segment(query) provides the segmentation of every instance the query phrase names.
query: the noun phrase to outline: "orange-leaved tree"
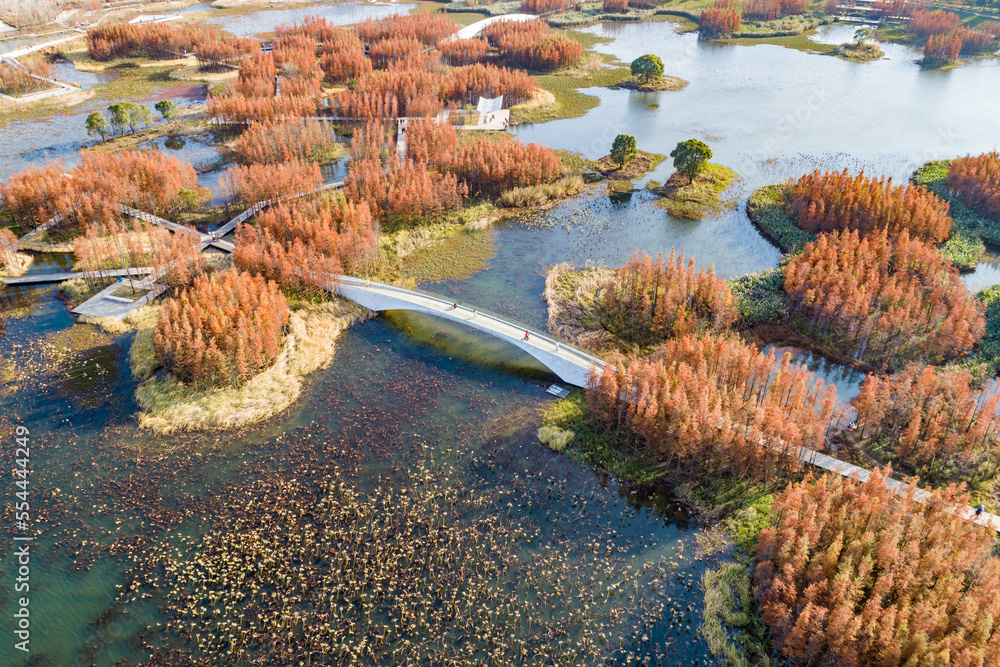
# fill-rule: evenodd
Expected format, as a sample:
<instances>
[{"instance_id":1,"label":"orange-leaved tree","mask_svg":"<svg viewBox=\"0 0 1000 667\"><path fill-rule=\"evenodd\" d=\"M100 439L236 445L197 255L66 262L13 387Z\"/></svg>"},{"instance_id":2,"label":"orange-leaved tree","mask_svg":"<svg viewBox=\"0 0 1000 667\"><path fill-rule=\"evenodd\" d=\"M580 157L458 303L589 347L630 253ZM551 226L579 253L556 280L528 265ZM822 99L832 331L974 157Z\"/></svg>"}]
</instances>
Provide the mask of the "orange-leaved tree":
<instances>
[{"instance_id":1,"label":"orange-leaved tree","mask_svg":"<svg viewBox=\"0 0 1000 667\"><path fill-rule=\"evenodd\" d=\"M880 667L907 665L992 665L1000 655L1000 562L993 553L996 531L965 519L969 500L962 490L952 486L919 503L913 486L900 495L887 486L888 472L875 470L864 483L832 474L791 485L773 502L772 513L778 524L763 531L758 542L754 580L757 587L762 617L770 631L771 642L781 656L798 664Z\"/></svg>"},{"instance_id":2,"label":"orange-leaved tree","mask_svg":"<svg viewBox=\"0 0 1000 667\"><path fill-rule=\"evenodd\" d=\"M625 265L615 271L601 289L599 298L601 325L625 342L641 346L657 344L671 337L691 334L699 330L724 331L735 321L738 314L734 298L725 280L716 276L712 267L707 270L696 270L694 257L686 262L683 252L677 257L673 250L665 261L660 252L653 259L647 254L633 254Z\"/></svg>"},{"instance_id":3,"label":"orange-leaved tree","mask_svg":"<svg viewBox=\"0 0 1000 667\"><path fill-rule=\"evenodd\" d=\"M890 241L884 229L861 238L856 230L822 234L784 267L784 278L789 310L811 334L831 341L840 351L875 364L897 368L912 359L935 363L965 356L983 335L985 326L982 307L970 294L952 266L935 248L910 237L906 230Z\"/></svg>"},{"instance_id":4,"label":"orange-leaved tree","mask_svg":"<svg viewBox=\"0 0 1000 667\"><path fill-rule=\"evenodd\" d=\"M289 317L286 300L274 282L244 272L228 271L197 278L192 287L167 301L162 307L154 339L156 355L168 370L181 379L199 386L239 385L274 363L279 353L282 339Z\"/></svg>"}]
</instances>

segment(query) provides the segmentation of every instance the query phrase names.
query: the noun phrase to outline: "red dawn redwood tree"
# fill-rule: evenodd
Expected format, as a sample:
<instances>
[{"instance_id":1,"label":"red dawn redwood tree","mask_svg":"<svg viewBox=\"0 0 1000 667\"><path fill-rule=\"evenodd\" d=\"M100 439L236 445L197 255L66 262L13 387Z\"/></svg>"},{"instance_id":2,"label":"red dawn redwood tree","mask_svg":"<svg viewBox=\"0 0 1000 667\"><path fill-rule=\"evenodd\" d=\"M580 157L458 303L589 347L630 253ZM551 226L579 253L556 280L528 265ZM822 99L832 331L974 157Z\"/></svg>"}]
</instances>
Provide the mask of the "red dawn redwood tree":
<instances>
[{"instance_id":1,"label":"red dawn redwood tree","mask_svg":"<svg viewBox=\"0 0 1000 667\"><path fill-rule=\"evenodd\" d=\"M221 273L197 278L193 286L167 301L162 308L154 339L156 355L168 370L181 379L199 386L239 385L274 363L280 350L281 341L289 318L286 300L274 282L242 272L228 271Z\"/></svg>"}]
</instances>

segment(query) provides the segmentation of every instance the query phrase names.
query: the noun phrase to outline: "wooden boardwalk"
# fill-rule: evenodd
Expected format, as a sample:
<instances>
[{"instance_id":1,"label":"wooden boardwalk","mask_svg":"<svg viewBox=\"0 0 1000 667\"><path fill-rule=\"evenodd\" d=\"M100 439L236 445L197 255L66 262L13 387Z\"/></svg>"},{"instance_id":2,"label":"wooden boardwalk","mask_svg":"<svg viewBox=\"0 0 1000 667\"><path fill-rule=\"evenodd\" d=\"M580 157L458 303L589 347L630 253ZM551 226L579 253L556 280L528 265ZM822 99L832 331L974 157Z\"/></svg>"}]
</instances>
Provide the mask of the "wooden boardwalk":
<instances>
[{"instance_id":1,"label":"wooden boardwalk","mask_svg":"<svg viewBox=\"0 0 1000 667\"><path fill-rule=\"evenodd\" d=\"M83 278L88 275L84 272L53 272L51 273L37 273L14 277L6 277L0 278L6 285L24 285L47 284L64 281L76 278ZM152 268L136 268L102 271L95 275L102 277L143 276L152 273Z\"/></svg>"}]
</instances>

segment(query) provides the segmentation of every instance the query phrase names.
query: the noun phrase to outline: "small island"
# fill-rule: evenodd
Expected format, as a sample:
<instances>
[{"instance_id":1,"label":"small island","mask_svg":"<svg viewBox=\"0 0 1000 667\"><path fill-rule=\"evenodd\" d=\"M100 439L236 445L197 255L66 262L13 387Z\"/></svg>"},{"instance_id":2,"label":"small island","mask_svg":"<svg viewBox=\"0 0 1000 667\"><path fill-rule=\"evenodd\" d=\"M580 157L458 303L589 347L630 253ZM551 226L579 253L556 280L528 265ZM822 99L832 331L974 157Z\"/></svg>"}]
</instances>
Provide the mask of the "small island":
<instances>
[{"instance_id":1,"label":"small island","mask_svg":"<svg viewBox=\"0 0 1000 667\"><path fill-rule=\"evenodd\" d=\"M612 190L620 191L623 184L627 184L628 191L632 189L631 181L654 169L658 164L664 160L665 156L638 150L635 138L630 135L620 134L615 138L609 155L603 157L596 161L596 169L610 181L609 186Z\"/></svg>"},{"instance_id":2,"label":"small island","mask_svg":"<svg viewBox=\"0 0 1000 667\"><path fill-rule=\"evenodd\" d=\"M871 29L862 27L857 29L854 34L854 41L842 44L838 47L837 54L844 59L860 62L865 62L877 60L881 58L886 54L876 45L867 41L873 37Z\"/></svg>"},{"instance_id":3,"label":"small island","mask_svg":"<svg viewBox=\"0 0 1000 667\"><path fill-rule=\"evenodd\" d=\"M616 83L614 87L622 88L642 92L661 92L678 91L687 86L689 82L683 79L664 74L664 65L660 58L652 54L646 54L634 60L630 66L631 76Z\"/></svg>"},{"instance_id":4,"label":"small island","mask_svg":"<svg viewBox=\"0 0 1000 667\"><path fill-rule=\"evenodd\" d=\"M740 178L738 174L725 166L707 163L712 156L712 152L708 145L695 138L679 143L671 153L676 170L662 187L654 185L649 188L663 197L656 203L666 210L671 216L701 220L726 208L727 204L721 197L721 193L730 185Z\"/></svg>"}]
</instances>

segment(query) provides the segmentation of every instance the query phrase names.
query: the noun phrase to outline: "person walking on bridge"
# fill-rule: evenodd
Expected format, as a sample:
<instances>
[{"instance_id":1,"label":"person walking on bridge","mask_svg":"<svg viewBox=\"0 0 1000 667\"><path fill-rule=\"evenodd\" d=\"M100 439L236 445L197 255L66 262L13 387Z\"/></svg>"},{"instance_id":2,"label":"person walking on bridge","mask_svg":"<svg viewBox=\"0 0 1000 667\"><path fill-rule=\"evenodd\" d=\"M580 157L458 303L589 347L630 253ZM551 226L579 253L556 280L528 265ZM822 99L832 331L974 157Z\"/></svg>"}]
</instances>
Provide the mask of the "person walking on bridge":
<instances>
[{"instance_id":1,"label":"person walking on bridge","mask_svg":"<svg viewBox=\"0 0 1000 667\"><path fill-rule=\"evenodd\" d=\"M529 331L526 330L525 333L523 340L528 341L529 339Z\"/></svg>"}]
</instances>

